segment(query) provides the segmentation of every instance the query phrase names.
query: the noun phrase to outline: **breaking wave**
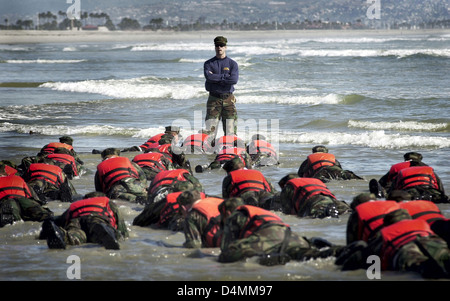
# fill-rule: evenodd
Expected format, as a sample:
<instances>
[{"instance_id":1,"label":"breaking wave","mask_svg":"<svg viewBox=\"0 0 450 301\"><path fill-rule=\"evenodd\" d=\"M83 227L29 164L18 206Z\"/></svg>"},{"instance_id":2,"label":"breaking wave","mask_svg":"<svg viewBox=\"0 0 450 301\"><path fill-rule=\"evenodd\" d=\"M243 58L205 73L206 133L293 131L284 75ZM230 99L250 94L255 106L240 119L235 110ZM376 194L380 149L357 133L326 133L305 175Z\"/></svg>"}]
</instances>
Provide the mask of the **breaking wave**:
<instances>
[{"instance_id":1,"label":"breaking wave","mask_svg":"<svg viewBox=\"0 0 450 301\"><path fill-rule=\"evenodd\" d=\"M429 148L443 148L450 147L450 138L441 137L395 134L388 134L382 130L378 130L376 131L357 133L335 132L310 132L306 133L290 132L286 132L280 133L280 142L291 143L299 143L337 145L354 145L366 147L386 149Z\"/></svg>"},{"instance_id":2,"label":"breaking wave","mask_svg":"<svg viewBox=\"0 0 450 301\"><path fill-rule=\"evenodd\" d=\"M376 130L385 130L408 131L423 131L430 132L449 131L449 123L435 123L412 121L408 121L388 122L387 121L381 122L359 121L353 120L349 120L348 125L350 127L367 129Z\"/></svg>"},{"instance_id":3,"label":"breaking wave","mask_svg":"<svg viewBox=\"0 0 450 301\"><path fill-rule=\"evenodd\" d=\"M147 78L121 79L99 80L90 80L74 82L47 82L38 87L47 88L54 90L77 93L82 93L99 94L116 98L160 98L187 99L199 97L205 94L203 87L190 85L186 83L164 81L154 78Z\"/></svg>"},{"instance_id":4,"label":"breaking wave","mask_svg":"<svg viewBox=\"0 0 450 301\"><path fill-rule=\"evenodd\" d=\"M41 59L25 60L20 59L16 60L4 60L0 61L0 63L21 64L68 64L79 63L87 61L88 60L82 59L74 59L70 60L60 59L53 59L55 60L49 59Z\"/></svg>"}]
</instances>

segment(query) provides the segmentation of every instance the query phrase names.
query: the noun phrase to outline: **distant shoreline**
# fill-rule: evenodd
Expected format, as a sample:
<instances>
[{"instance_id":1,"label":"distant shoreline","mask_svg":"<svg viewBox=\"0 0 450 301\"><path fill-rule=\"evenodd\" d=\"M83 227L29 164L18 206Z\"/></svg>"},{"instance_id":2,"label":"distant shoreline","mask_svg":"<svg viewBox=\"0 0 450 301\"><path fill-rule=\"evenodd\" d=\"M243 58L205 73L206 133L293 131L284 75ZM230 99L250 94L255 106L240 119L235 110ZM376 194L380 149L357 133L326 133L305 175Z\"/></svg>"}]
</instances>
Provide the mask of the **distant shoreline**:
<instances>
[{"instance_id":1,"label":"distant shoreline","mask_svg":"<svg viewBox=\"0 0 450 301\"><path fill-rule=\"evenodd\" d=\"M290 30L254 31L189 31L187 32L163 31L58 31L24 30L0 30L0 44L70 43L91 42L145 42L168 41L176 41L185 42L190 40L203 41L209 41L213 37L219 35L223 35L230 39L242 40L250 38L252 39L277 38L281 39L298 38L334 37L357 36L377 36L408 35L433 34L450 34L450 29L429 29L407 30L379 30L374 29L370 30Z\"/></svg>"}]
</instances>

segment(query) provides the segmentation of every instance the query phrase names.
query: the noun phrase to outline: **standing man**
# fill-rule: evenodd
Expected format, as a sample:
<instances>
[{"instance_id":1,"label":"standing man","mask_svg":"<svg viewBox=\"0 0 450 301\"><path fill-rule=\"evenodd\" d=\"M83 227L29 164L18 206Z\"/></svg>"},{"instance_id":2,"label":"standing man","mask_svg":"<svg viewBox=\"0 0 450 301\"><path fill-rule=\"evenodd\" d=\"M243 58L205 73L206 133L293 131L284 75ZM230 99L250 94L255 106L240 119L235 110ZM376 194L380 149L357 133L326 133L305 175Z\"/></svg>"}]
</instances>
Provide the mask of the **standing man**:
<instances>
[{"instance_id":1,"label":"standing man","mask_svg":"<svg viewBox=\"0 0 450 301\"><path fill-rule=\"evenodd\" d=\"M235 61L226 56L227 45L227 39L222 36L217 36L214 40L216 56L208 60L204 64L204 75L206 79L205 87L209 94L207 102L207 107L205 123L207 134L213 136L212 142L214 141L217 133L219 120L222 119L224 135L229 135L236 134L237 130L237 112L235 104L236 100L233 94L234 90L234 85L237 84L239 76L238 65Z\"/></svg>"}]
</instances>

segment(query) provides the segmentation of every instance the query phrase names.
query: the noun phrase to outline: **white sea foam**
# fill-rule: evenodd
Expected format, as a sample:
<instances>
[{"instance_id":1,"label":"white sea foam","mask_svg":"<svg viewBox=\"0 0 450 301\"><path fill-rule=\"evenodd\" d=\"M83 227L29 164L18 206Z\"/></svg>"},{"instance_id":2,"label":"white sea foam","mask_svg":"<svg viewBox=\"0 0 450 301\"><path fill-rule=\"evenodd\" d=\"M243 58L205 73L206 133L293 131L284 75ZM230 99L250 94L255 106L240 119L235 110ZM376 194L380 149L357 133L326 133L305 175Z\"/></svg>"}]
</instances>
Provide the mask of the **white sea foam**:
<instances>
[{"instance_id":1,"label":"white sea foam","mask_svg":"<svg viewBox=\"0 0 450 301\"><path fill-rule=\"evenodd\" d=\"M140 130L136 128L127 128L117 127L106 125L89 125L85 126L81 125L77 126L53 125L54 126L42 125L34 125L14 124L5 122L0 124L0 132L8 132L27 133L32 132L37 134L48 135L107 135L117 135L132 136L139 132Z\"/></svg>"},{"instance_id":2,"label":"white sea foam","mask_svg":"<svg viewBox=\"0 0 450 301\"><path fill-rule=\"evenodd\" d=\"M387 121L383 122L358 121L354 120L349 120L348 125L350 127L377 130L387 130L410 131L437 131L444 130L450 125L447 123L432 123L412 121L408 121L388 122Z\"/></svg>"},{"instance_id":3,"label":"white sea foam","mask_svg":"<svg viewBox=\"0 0 450 301\"><path fill-rule=\"evenodd\" d=\"M356 145L366 147L388 149L417 148L443 148L450 147L450 138L427 136L393 134L387 134L382 130L377 131L369 131L361 133L329 132L305 132L301 133L295 132L284 132L280 133L280 142L293 143L303 143L335 145Z\"/></svg>"},{"instance_id":4,"label":"white sea foam","mask_svg":"<svg viewBox=\"0 0 450 301\"><path fill-rule=\"evenodd\" d=\"M209 51L214 50L212 45L209 43L183 43L156 43L136 45L131 48L130 51L172 51L182 49L188 51Z\"/></svg>"},{"instance_id":5,"label":"white sea foam","mask_svg":"<svg viewBox=\"0 0 450 301\"><path fill-rule=\"evenodd\" d=\"M77 48L72 46L66 46L68 47L64 47L62 51L65 52L72 52L77 51Z\"/></svg>"},{"instance_id":6,"label":"white sea foam","mask_svg":"<svg viewBox=\"0 0 450 301\"><path fill-rule=\"evenodd\" d=\"M82 59L72 60L54 59L56 60L48 59L42 59L26 60L22 60L18 59L20 60L6 60L3 62L14 64L67 64L78 63L86 61L87 60Z\"/></svg>"},{"instance_id":7,"label":"white sea foam","mask_svg":"<svg viewBox=\"0 0 450 301\"><path fill-rule=\"evenodd\" d=\"M196 86L187 84L188 83L160 81L158 79L142 78L129 79L93 80L75 82L50 82L40 85L41 88L48 88L53 90L80 93L100 94L116 98L161 98L184 99L189 99L202 96L205 92L201 85Z\"/></svg>"},{"instance_id":8,"label":"white sea foam","mask_svg":"<svg viewBox=\"0 0 450 301\"><path fill-rule=\"evenodd\" d=\"M268 96L257 96L249 95L239 96L238 100L240 104L241 103L251 104L252 103L271 103L282 104L305 105L333 104L341 103L345 99L343 96L336 94L328 94L326 95L315 95L311 96L299 95L290 95Z\"/></svg>"},{"instance_id":9,"label":"white sea foam","mask_svg":"<svg viewBox=\"0 0 450 301\"><path fill-rule=\"evenodd\" d=\"M392 56L400 58L416 55L424 55L446 57L450 57L450 49L419 49L421 48L413 49L385 49L381 48L375 49L356 49L352 48L348 49L305 49L297 45L283 45L286 47L275 47L253 46L238 46L233 48L232 53L237 54L242 54L247 56L264 55L294 56L296 55L302 57L381 57Z\"/></svg>"}]
</instances>

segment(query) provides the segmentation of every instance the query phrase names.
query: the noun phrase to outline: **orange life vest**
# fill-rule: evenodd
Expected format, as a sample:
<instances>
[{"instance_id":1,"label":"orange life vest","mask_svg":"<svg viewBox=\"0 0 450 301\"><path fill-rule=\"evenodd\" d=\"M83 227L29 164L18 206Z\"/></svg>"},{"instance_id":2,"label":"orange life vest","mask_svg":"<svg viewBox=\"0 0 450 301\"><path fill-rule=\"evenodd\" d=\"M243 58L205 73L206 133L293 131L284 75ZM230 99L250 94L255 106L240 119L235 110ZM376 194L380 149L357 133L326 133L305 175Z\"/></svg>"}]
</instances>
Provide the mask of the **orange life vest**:
<instances>
[{"instance_id":1,"label":"orange life vest","mask_svg":"<svg viewBox=\"0 0 450 301\"><path fill-rule=\"evenodd\" d=\"M70 205L68 219L76 218L93 214L98 214L104 217L113 227L117 229L117 222L114 213L110 207L109 203L110 199L107 197L95 197L76 201Z\"/></svg>"},{"instance_id":2,"label":"orange life vest","mask_svg":"<svg viewBox=\"0 0 450 301\"><path fill-rule=\"evenodd\" d=\"M121 180L127 178L134 178L139 179L139 174L135 167L132 164L130 160L126 157L114 157L103 161L97 166L97 170L99 175L99 179L101 183L103 191L105 193L109 190L112 185Z\"/></svg>"},{"instance_id":3,"label":"orange life vest","mask_svg":"<svg viewBox=\"0 0 450 301\"><path fill-rule=\"evenodd\" d=\"M274 147L268 142L264 140L252 140L248 146L248 153L251 155L255 155L259 153L269 154L271 157L278 158L278 156L276 152Z\"/></svg>"},{"instance_id":4,"label":"orange life vest","mask_svg":"<svg viewBox=\"0 0 450 301\"><path fill-rule=\"evenodd\" d=\"M400 190L410 188L416 186L429 186L432 188L439 189L436 178L434 174L433 168L429 166L416 166L412 167L405 168L399 171L397 178L396 176L395 188Z\"/></svg>"},{"instance_id":5,"label":"orange life vest","mask_svg":"<svg viewBox=\"0 0 450 301\"><path fill-rule=\"evenodd\" d=\"M301 204L302 204L308 199L313 196L318 195L323 195L331 197L333 199L337 199L334 195L321 180L314 178L296 178L288 181L286 184L292 186L294 189L294 193L293 198L294 202L294 208L292 208L292 214L297 214L299 210Z\"/></svg>"},{"instance_id":6,"label":"orange life vest","mask_svg":"<svg viewBox=\"0 0 450 301\"><path fill-rule=\"evenodd\" d=\"M218 149L220 150L224 148L230 148L239 147L243 147L245 144L242 139L238 137L235 135L227 135L219 138L215 144Z\"/></svg>"},{"instance_id":7,"label":"orange life vest","mask_svg":"<svg viewBox=\"0 0 450 301\"><path fill-rule=\"evenodd\" d=\"M179 192L175 192L167 194L165 198L166 202L160 213L160 218L157 224L160 226L166 225L179 210L179 205L177 201L177 197L184 191L177 191ZM201 199L205 198L205 194L204 193L200 193Z\"/></svg>"},{"instance_id":8,"label":"orange life vest","mask_svg":"<svg viewBox=\"0 0 450 301\"><path fill-rule=\"evenodd\" d=\"M150 153L146 153L140 154L135 156L132 161L139 165L141 167L148 167L154 170L160 171L167 170L167 169L162 161L162 157L164 157L165 156L161 153L151 152Z\"/></svg>"},{"instance_id":9,"label":"orange life vest","mask_svg":"<svg viewBox=\"0 0 450 301\"><path fill-rule=\"evenodd\" d=\"M239 157L243 164L246 164L245 159L241 155L246 153L246 150L242 148L232 147L234 148L229 148L223 149L219 152L218 153L215 159L215 161L217 161L222 164L223 164L237 157Z\"/></svg>"},{"instance_id":10,"label":"orange life vest","mask_svg":"<svg viewBox=\"0 0 450 301\"><path fill-rule=\"evenodd\" d=\"M197 133L199 134L194 134L189 136L184 140L183 145L186 147L194 147L198 149L200 149L207 152L211 151L211 147L209 143L208 142L208 135L203 133Z\"/></svg>"},{"instance_id":11,"label":"orange life vest","mask_svg":"<svg viewBox=\"0 0 450 301\"><path fill-rule=\"evenodd\" d=\"M173 170L168 170L157 173L151 184L149 188L149 190L151 194L155 192L160 186L170 186L174 184L179 181L188 181L185 177L186 174L190 174L188 170L184 169L177 169Z\"/></svg>"},{"instance_id":12,"label":"orange life vest","mask_svg":"<svg viewBox=\"0 0 450 301\"><path fill-rule=\"evenodd\" d=\"M165 224L170 221L170 220L179 210L179 205L177 201L177 197L184 191L177 191L179 192L175 192L167 194L165 198L166 202L160 213L160 218L157 224L160 226Z\"/></svg>"},{"instance_id":13,"label":"orange life vest","mask_svg":"<svg viewBox=\"0 0 450 301\"><path fill-rule=\"evenodd\" d=\"M16 197L32 198L32 194L29 187L23 178L19 176L13 175L5 176L0 177L0 199L7 198L18 198Z\"/></svg>"},{"instance_id":14,"label":"orange life vest","mask_svg":"<svg viewBox=\"0 0 450 301\"><path fill-rule=\"evenodd\" d=\"M413 219L421 219L426 221L430 225L437 220L441 220L446 219L436 204L430 201L424 200L415 200L413 201L405 201L399 203L400 207L407 210Z\"/></svg>"},{"instance_id":15,"label":"orange life vest","mask_svg":"<svg viewBox=\"0 0 450 301\"><path fill-rule=\"evenodd\" d=\"M18 170L8 165L4 165L6 174L9 175L14 175L19 172L18 171Z\"/></svg>"},{"instance_id":16,"label":"orange life vest","mask_svg":"<svg viewBox=\"0 0 450 301\"><path fill-rule=\"evenodd\" d=\"M402 220L386 227L384 227L380 230L383 240L383 244L381 252L381 266L383 270L389 269L391 265L391 261L394 257L398 249L417 238L418 236L423 237L429 236L434 234L427 222L423 220L415 219L410 220Z\"/></svg>"},{"instance_id":17,"label":"orange life vest","mask_svg":"<svg viewBox=\"0 0 450 301\"><path fill-rule=\"evenodd\" d=\"M310 168L312 168L313 173L319 169L320 168L326 166L333 166L336 164L336 160L334 155L333 154L317 152L317 153L310 154L308 157L308 160ZM308 174L304 176L312 176L312 173L311 175Z\"/></svg>"},{"instance_id":18,"label":"orange life vest","mask_svg":"<svg viewBox=\"0 0 450 301\"><path fill-rule=\"evenodd\" d=\"M392 165L391 167L388 174L388 181L392 182L396 176L397 176L399 171L405 168L407 168L411 166L411 161L405 161Z\"/></svg>"},{"instance_id":19,"label":"orange life vest","mask_svg":"<svg viewBox=\"0 0 450 301\"><path fill-rule=\"evenodd\" d=\"M243 228L240 233L239 238L245 238L255 233L263 227L269 225L280 225L290 227L282 221L280 217L270 211L263 209L259 207L248 205L243 205L235 209L245 213L248 217L247 222Z\"/></svg>"},{"instance_id":20,"label":"orange life vest","mask_svg":"<svg viewBox=\"0 0 450 301\"><path fill-rule=\"evenodd\" d=\"M148 139L145 143L140 146L141 149L145 150L149 148L155 148L159 146L159 141L164 134L165 133L161 133L156 135Z\"/></svg>"},{"instance_id":21,"label":"orange life vest","mask_svg":"<svg viewBox=\"0 0 450 301\"><path fill-rule=\"evenodd\" d=\"M230 197L236 197L247 191L264 191L271 192L269 183L267 181L264 176L260 171L256 170L238 169L240 170L235 170L230 172L231 180Z\"/></svg>"},{"instance_id":22,"label":"orange life vest","mask_svg":"<svg viewBox=\"0 0 450 301\"><path fill-rule=\"evenodd\" d=\"M77 176L78 175L78 171L76 165L75 158L72 156L68 154L52 153L54 154L48 154L46 157L55 161L63 163L65 165L70 165L72 170L73 170L73 175Z\"/></svg>"},{"instance_id":23,"label":"orange life vest","mask_svg":"<svg viewBox=\"0 0 450 301\"><path fill-rule=\"evenodd\" d=\"M70 151L73 151L73 146L70 145L65 143L57 142L53 142L48 144L43 148L43 152L48 153L54 153L55 149L58 148L64 148Z\"/></svg>"},{"instance_id":24,"label":"orange life vest","mask_svg":"<svg viewBox=\"0 0 450 301\"><path fill-rule=\"evenodd\" d=\"M205 247L220 247L221 240L222 236L222 232L220 230L220 213L218 209L219 204L223 202L223 199L219 198L211 197L207 197L196 203L191 209L201 213L207 220L207 224L202 234L203 241Z\"/></svg>"},{"instance_id":25,"label":"orange life vest","mask_svg":"<svg viewBox=\"0 0 450 301\"><path fill-rule=\"evenodd\" d=\"M358 229L357 238L366 241L370 238L383 227L383 219L385 215L395 210L401 209L400 205L395 201L369 201L358 205L355 209L358 215Z\"/></svg>"},{"instance_id":26,"label":"orange life vest","mask_svg":"<svg viewBox=\"0 0 450 301\"><path fill-rule=\"evenodd\" d=\"M64 177L62 169L58 166L49 164L41 163L32 163L29 167L25 175L24 176L27 182L31 182L35 180L43 180L52 184L56 186L56 187L60 187L64 181Z\"/></svg>"},{"instance_id":27,"label":"orange life vest","mask_svg":"<svg viewBox=\"0 0 450 301\"><path fill-rule=\"evenodd\" d=\"M158 150L160 152L167 155L171 158L172 158L172 153L170 147L173 145L171 144L164 144L160 145L156 147Z\"/></svg>"}]
</instances>

